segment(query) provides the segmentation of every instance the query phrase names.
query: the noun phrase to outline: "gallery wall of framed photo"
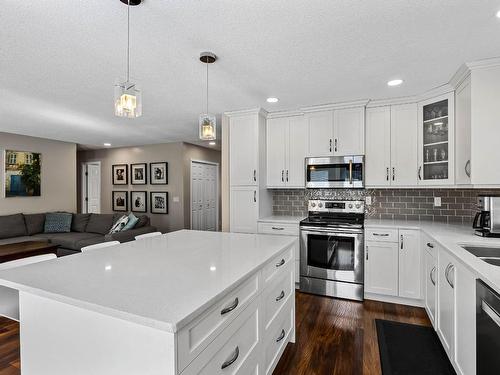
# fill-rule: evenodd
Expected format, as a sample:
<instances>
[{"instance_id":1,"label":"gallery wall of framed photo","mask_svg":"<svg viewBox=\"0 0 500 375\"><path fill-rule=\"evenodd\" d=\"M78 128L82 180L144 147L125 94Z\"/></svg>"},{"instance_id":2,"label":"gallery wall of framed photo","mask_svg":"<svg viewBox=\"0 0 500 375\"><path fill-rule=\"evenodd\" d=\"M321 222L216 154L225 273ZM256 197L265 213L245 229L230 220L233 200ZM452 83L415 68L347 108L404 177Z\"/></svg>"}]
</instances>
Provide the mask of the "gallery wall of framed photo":
<instances>
[{"instance_id":1,"label":"gallery wall of framed photo","mask_svg":"<svg viewBox=\"0 0 500 375\"><path fill-rule=\"evenodd\" d=\"M163 214L168 214L169 202L169 195L167 191L145 190L141 190L138 186L143 186L150 185L156 188L162 185L168 185L168 162L162 161L158 162L125 164L112 164L112 183L113 187L112 196L112 210L116 212L125 212L129 211L140 213ZM129 186L132 186L130 191Z\"/></svg>"}]
</instances>

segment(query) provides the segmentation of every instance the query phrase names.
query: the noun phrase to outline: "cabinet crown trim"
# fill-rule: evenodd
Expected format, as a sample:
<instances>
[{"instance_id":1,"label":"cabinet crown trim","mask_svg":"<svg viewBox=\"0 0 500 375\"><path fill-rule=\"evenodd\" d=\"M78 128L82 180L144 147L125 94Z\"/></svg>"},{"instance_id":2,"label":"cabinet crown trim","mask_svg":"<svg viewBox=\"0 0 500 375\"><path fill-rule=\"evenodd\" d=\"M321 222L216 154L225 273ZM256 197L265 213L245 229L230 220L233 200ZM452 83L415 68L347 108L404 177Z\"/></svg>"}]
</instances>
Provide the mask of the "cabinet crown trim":
<instances>
[{"instance_id":1,"label":"cabinet crown trim","mask_svg":"<svg viewBox=\"0 0 500 375\"><path fill-rule=\"evenodd\" d=\"M305 113L322 111L340 109L354 108L359 107L363 107L367 105L370 99L364 99L362 100L352 101L335 103L319 105L304 107L300 108L301 111Z\"/></svg>"},{"instance_id":2,"label":"cabinet crown trim","mask_svg":"<svg viewBox=\"0 0 500 375\"><path fill-rule=\"evenodd\" d=\"M250 115L260 115L266 117L267 117L268 113L265 109L259 107L257 108L249 109L236 111L232 111L224 112L223 115L229 117L234 117Z\"/></svg>"}]
</instances>

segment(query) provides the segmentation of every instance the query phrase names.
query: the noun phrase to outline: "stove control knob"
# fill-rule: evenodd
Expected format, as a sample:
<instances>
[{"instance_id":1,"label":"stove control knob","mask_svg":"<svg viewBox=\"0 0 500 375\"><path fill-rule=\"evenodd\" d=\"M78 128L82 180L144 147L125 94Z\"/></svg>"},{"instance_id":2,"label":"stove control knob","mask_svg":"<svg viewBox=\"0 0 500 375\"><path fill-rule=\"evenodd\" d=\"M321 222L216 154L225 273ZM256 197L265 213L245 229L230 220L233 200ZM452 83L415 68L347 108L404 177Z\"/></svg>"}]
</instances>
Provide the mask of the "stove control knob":
<instances>
[{"instance_id":1,"label":"stove control knob","mask_svg":"<svg viewBox=\"0 0 500 375\"><path fill-rule=\"evenodd\" d=\"M353 208L353 204L349 204L348 206L351 210Z\"/></svg>"},{"instance_id":2,"label":"stove control knob","mask_svg":"<svg viewBox=\"0 0 500 375\"><path fill-rule=\"evenodd\" d=\"M354 206L358 209L362 207L361 206L360 204L356 204L356 206Z\"/></svg>"},{"instance_id":3,"label":"stove control knob","mask_svg":"<svg viewBox=\"0 0 500 375\"><path fill-rule=\"evenodd\" d=\"M314 207L312 208L316 207L316 203L312 202L311 205L311 207Z\"/></svg>"},{"instance_id":4,"label":"stove control knob","mask_svg":"<svg viewBox=\"0 0 500 375\"><path fill-rule=\"evenodd\" d=\"M320 202L318 205L319 208L322 208L323 206L322 202L321 204Z\"/></svg>"}]
</instances>

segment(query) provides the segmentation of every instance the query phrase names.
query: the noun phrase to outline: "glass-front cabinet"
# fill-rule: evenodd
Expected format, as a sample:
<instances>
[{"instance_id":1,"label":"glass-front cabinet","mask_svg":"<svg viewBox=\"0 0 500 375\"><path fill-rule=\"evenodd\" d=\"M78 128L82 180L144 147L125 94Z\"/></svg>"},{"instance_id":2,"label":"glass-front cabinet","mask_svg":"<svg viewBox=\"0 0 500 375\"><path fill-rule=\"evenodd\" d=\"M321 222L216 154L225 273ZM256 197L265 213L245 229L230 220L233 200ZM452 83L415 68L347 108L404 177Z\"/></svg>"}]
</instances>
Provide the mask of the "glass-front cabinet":
<instances>
[{"instance_id":1,"label":"glass-front cabinet","mask_svg":"<svg viewBox=\"0 0 500 375\"><path fill-rule=\"evenodd\" d=\"M445 185L454 183L454 95L451 93L439 97L424 101L419 104L419 152L418 183L421 185Z\"/></svg>"}]
</instances>

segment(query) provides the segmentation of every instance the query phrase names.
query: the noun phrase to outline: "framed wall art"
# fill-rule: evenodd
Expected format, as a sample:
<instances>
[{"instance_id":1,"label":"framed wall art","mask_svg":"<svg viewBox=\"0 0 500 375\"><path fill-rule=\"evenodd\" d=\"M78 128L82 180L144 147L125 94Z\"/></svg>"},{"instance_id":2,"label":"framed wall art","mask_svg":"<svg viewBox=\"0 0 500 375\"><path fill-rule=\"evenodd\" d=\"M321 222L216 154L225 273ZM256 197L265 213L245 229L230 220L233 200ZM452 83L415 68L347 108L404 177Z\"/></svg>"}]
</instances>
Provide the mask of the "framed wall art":
<instances>
[{"instance_id":1,"label":"framed wall art","mask_svg":"<svg viewBox=\"0 0 500 375\"><path fill-rule=\"evenodd\" d=\"M145 163L139 163L135 164L131 164L130 168L131 180L131 184L134 185L146 185L147 183L147 164Z\"/></svg>"},{"instance_id":2,"label":"framed wall art","mask_svg":"<svg viewBox=\"0 0 500 375\"><path fill-rule=\"evenodd\" d=\"M128 165L126 164L119 164L117 165L112 165L112 184L115 185L128 185Z\"/></svg>"},{"instance_id":3,"label":"framed wall art","mask_svg":"<svg viewBox=\"0 0 500 375\"><path fill-rule=\"evenodd\" d=\"M115 211L120 212L124 212L128 211L128 191L113 191L112 194L112 210Z\"/></svg>"},{"instance_id":4,"label":"framed wall art","mask_svg":"<svg viewBox=\"0 0 500 375\"><path fill-rule=\"evenodd\" d=\"M150 184L153 185L164 185L168 184L168 163L166 162L153 162L155 163L150 163Z\"/></svg>"},{"instance_id":5,"label":"framed wall art","mask_svg":"<svg viewBox=\"0 0 500 375\"><path fill-rule=\"evenodd\" d=\"M168 192L150 192L150 212L153 214L168 214Z\"/></svg>"},{"instance_id":6,"label":"framed wall art","mask_svg":"<svg viewBox=\"0 0 500 375\"><path fill-rule=\"evenodd\" d=\"M131 211L133 212L146 213L147 211L147 192L145 191L131 191L130 193Z\"/></svg>"}]
</instances>

